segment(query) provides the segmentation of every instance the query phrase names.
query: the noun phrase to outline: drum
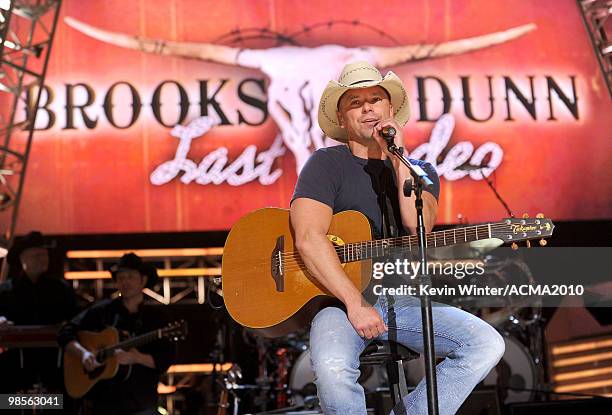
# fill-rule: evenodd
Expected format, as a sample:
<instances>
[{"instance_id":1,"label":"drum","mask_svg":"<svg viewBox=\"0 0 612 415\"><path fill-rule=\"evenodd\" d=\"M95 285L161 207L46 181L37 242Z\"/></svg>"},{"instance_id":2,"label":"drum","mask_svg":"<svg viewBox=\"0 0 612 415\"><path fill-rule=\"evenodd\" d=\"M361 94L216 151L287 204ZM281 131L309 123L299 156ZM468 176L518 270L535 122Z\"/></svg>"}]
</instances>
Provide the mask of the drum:
<instances>
[{"instance_id":1,"label":"drum","mask_svg":"<svg viewBox=\"0 0 612 415\"><path fill-rule=\"evenodd\" d=\"M289 387L293 395L309 395L316 393L316 386L314 386L315 375L310 363L310 350L304 350L293 365L290 376ZM386 371L384 367L374 366L365 366L361 368L361 375L358 382L363 386L366 393L373 392L381 388L388 387Z\"/></svg>"},{"instance_id":2,"label":"drum","mask_svg":"<svg viewBox=\"0 0 612 415\"><path fill-rule=\"evenodd\" d=\"M537 381L537 371L533 359L527 349L517 340L513 337L507 335L504 336L505 348L505 352L501 360L498 364L489 374L484 380L485 385L497 386L500 392L500 400L506 404L511 403L532 401L534 397L534 391L521 391L521 389L535 389Z\"/></svg>"},{"instance_id":3,"label":"drum","mask_svg":"<svg viewBox=\"0 0 612 415\"><path fill-rule=\"evenodd\" d=\"M523 389L535 389L537 378L537 373L534 361L527 350L516 338L504 334L505 352L502 358L498 364L489 374L484 380L483 383L488 386L498 386L500 401L504 403L526 402L533 399L534 393L530 391L523 391L510 389L508 388ZM423 355L419 358L408 362L405 367L408 384L410 386L416 386L420 380L425 376L424 369Z\"/></svg>"}]
</instances>

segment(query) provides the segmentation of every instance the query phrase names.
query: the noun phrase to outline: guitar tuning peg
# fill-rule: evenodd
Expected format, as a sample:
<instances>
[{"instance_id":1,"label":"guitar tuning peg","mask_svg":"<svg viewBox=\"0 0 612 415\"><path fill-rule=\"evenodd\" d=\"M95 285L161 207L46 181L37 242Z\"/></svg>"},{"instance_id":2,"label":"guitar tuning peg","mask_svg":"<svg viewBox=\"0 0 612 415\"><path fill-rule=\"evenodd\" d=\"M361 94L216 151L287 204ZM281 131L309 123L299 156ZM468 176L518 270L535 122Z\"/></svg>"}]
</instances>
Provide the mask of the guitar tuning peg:
<instances>
[{"instance_id":1,"label":"guitar tuning peg","mask_svg":"<svg viewBox=\"0 0 612 415\"><path fill-rule=\"evenodd\" d=\"M522 218L529 218L529 215L526 213L525 212L522 216Z\"/></svg>"},{"instance_id":2,"label":"guitar tuning peg","mask_svg":"<svg viewBox=\"0 0 612 415\"><path fill-rule=\"evenodd\" d=\"M513 250L517 250L518 248L518 247L517 243L513 242L511 245L511 247Z\"/></svg>"},{"instance_id":3,"label":"guitar tuning peg","mask_svg":"<svg viewBox=\"0 0 612 415\"><path fill-rule=\"evenodd\" d=\"M545 246L547 245L547 241L545 239L541 239L539 242L540 246Z\"/></svg>"},{"instance_id":4,"label":"guitar tuning peg","mask_svg":"<svg viewBox=\"0 0 612 415\"><path fill-rule=\"evenodd\" d=\"M538 213L536 216L536 218L544 218L544 214L542 213Z\"/></svg>"},{"instance_id":5,"label":"guitar tuning peg","mask_svg":"<svg viewBox=\"0 0 612 415\"><path fill-rule=\"evenodd\" d=\"M527 248L531 248L531 244L529 240L526 240L526 246Z\"/></svg>"}]
</instances>

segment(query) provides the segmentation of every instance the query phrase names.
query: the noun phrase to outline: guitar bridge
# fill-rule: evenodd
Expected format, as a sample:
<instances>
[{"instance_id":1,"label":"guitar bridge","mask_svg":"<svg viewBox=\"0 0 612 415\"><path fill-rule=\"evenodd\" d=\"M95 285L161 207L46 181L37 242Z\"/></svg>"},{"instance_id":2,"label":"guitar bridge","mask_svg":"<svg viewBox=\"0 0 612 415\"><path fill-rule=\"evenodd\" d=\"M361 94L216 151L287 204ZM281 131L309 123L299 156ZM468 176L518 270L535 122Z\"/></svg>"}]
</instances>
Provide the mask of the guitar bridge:
<instances>
[{"instance_id":1,"label":"guitar bridge","mask_svg":"<svg viewBox=\"0 0 612 415\"><path fill-rule=\"evenodd\" d=\"M284 261L283 257L284 247L284 236L281 235L276 241L276 245L272 253L271 258L271 274L276 286L276 290L280 292L284 292Z\"/></svg>"}]
</instances>

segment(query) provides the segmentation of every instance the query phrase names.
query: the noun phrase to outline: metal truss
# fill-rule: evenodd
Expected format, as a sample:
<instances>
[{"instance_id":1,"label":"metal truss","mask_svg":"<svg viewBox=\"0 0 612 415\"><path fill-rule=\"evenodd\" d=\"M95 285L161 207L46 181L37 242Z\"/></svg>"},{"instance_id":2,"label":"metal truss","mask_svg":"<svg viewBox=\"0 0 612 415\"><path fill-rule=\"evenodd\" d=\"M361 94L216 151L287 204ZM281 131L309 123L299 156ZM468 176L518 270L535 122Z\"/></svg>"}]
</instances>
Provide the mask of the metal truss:
<instances>
[{"instance_id":1,"label":"metal truss","mask_svg":"<svg viewBox=\"0 0 612 415\"><path fill-rule=\"evenodd\" d=\"M144 289L145 294L159 303L167 305L180 302L205 303L207 290L220 291L221 259L224 248L183 248L177 249L115 250L80 251L67 251L64 269L64 278L71 281L76 292L81 296L91 302L101 299L118 295L108 269L125 253L133 252L139 256L146 262L153 264L157 268L160 279L156 290Z\"/></svg>"},{"instance_id":2,"label":"metal truss","mask_svg":"<svg viewBox=\"0 0 612 415\"><path fill-rule=\"evenodd\" d=\"M216 380L220 384L224 383L225 388L231 390L237 388L237 383L228 378L234 373L240 370L238 366L229 362L223 363L204 363L182 364L172 365L162 377L157 389L159 395L165 399L165 409L170 414L174 414L178 412L176 407L177 401L184 400L184 396L180 393L181 389L198 387L204 377L214 374L221 375L224 381ZM234 405L237 405L236 400L234 400Z\"/></svg>"},{"instance_id":3,"label":"metal truss","mask_svg":"<svg viewBox=\"0 0 612 415\"><path fill-rule=\"evenodd\" d=\"M10 244L14 236L25 176L35 125L38 105L42 92L62 0L0 0L0 138L0 201L0 230ZM26 116L19 119L16 111L22 107L26 108ZM32 91L30 102L26 102L26 91Z\"/></svg>"},{"instance_id":4,"label":"metal truss","mask_svg":"<svg viewBox=\"0 0 612 415\"><path fill-rule=\"evenodd\" d=\"M593 46L607 85L610 98L612 98L612 34L609 32L612 31L612 19L609 19L612 12L612 0L578 0L579 5L585 25L589 33Z\"/></svg>"}]
</instances>

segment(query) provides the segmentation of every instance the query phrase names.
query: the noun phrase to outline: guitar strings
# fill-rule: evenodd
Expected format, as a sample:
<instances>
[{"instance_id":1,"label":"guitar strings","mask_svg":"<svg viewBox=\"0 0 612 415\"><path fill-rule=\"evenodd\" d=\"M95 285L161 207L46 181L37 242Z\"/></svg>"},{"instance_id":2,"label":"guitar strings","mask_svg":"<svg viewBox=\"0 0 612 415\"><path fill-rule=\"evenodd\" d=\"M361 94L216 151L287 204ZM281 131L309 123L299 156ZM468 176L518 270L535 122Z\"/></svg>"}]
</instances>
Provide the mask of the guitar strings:
<instances>
[{"instance_id":1,"label":"guitar strings","mask_svg":"<svg viewBox=\"0 0 612 415\"><path fill-rule=\"evenodd\" d=\"M378 248L379 246L384 248L385 244L393 246L394 245L401 244L398 246L404 246L406 241L410 242L415 241L415 246L418 246L418 239L416 235L411 235L395 238L389 238L385 240L368 240L360 242L354 242L346 245L334 246L334 247L337 252L344 251L346 246L353 245L357 248L365 248L362 246L357 246L357 244L364 245L368 247ZM451 232L449 231L440 231L440 233L430 233L426 235L426 241L436 241L440 238L445 239L441 232ZM465 238L473 236L478 236L478 231L473 227L468 228L462 228L470 230L465 232ZM300 254L296 250L282 253L283 258L285 259L292 256L294 257ZM499 225L491 225L491 229L500 229L509 225L497 224ZM462 242L452 242L454 244L444 245L440 247L458 244L472 242L474 241L466 241ZM435 246L426 246L429 248L436 248L435 243L432 244ZM488 232L488 225L477 225L485 227ZM456 236L454 233L452 239L456 241ZM374 245L372 246L367 246L367 244ZM490 238L481 238L485 240ZM353 249L352 247L348 249Z\"/></svg>"},{"instance_id":2,"label":"guitar strings","mask_svg":"<svg viewBox=\"0 0 612 415\"><path fill-rule=\"evenodd\" d=\"M286 262L285 266L283 267L284 271L295 271L307 268L303 261L300 257L292 258ZM380 257L391 254L401 254L405 253L414 252L414 251L407 247L388 247L387 252L383 253L386 255L380 255ZM357 262L369 259L376 259L373 257L368 258L362 258L349 261L342 263L348 263Z\"/></svg>"},{"instance_id":3,"label":"guitar strings","mask_svg":"<svg viewBox=\"0 0 612 415\"><path fill-rule=\"evenodd\" d=\"M334 246L335 251L338 255L346 253L349 257L354 253L350 250L365 249L370 248L371 250L380 248L404 247L407 240L410 244L410 247L406 248L410 251L413 239L416 247L419 241L415 235L403 236L405 237L390 238L386 240L369 240L358 242L350 243L346 245ZM456 231L452 230L445 230L427 234L426 237L428 244L432 241L434 245L427 248L436 248L436 243L439 237L444 240L444 233L448 233L453 232L452 239L456 241ZM482 224L464 228L464 238L478 236L478 228L481 227L484 232L488 231L489 224ZM281 253L282 259L289 261L292 259L301 259L298 251L290 251ZM504 224L491 224L491 229L497 229L506 228L510 225ZM256 265L263 265L269 261L261 261ZM450 245L465 243L469 241L464 242L454 242ZM277 263L278 257L273 259ZM485 240L490 238L481 238ZM449 246L444 243L443 246ZM345 250L348 246L348 252Z\"/></svg>"},{"instance_id":4,"label":"guitar strings","mask_svg":"<svg viewBox=\"0 0 612 415\"><path fill-rule=\"evenodd\" d=\"M299 258L293 258L288 261L283 268L284 271L290 271L307 270L306 266L302 259L298 257ZM398 254L400 255L406 253L415 252L409 248L405 247L401 248L397 247L390 247L390 249L388 248L384 255L377 256L382 257L386 255L393 254ZM376 259L376 257L370 257L368 258L361 258L350 261L342 262L342 264L346 264L355 262L359 262L367 260Z\"/></svg>"},{"instance_id":5,"label":"guitar strings","mask_svg":"<svg viewBox=\"0 0 612 415\"><path fill-rule=\"evenodd\" d=\"M373 252L374 249L382 248L384 253L385 249L391 250L391 253L401 253L413 251L410 242L414 241L416 249L418 246L418 238L414 235L395 238L391 238L386 240L371 240L353 243L348 244L348 253L346 250L347 245L333 246L338 256L346 254L350 258L354 254L355 257L359 256L358 250L367 250L368 248ZM282 252L281 258L285 261L284 271L293 271L305 268L305 265L298 251ZM436 248L435 243L441 237L444 241L445 233L452 233L452 240L456 241L456 232L452 230L447 230L434 233L427 234L426 237L428 248ZM488 231L489 225L487 224L464 228L464 238L475 236L478 237L479 231L478 227L485 228L480 231ZM510 226L505 224L491 224L490 227L497 230ZM453 242L451 245L466 243L466 242ZM278 258L274 258L274 265L278 264ZM261 265L267 263L267 261L263 261L257 265ZM407 240L410 244L409 246L404 245ZM481 238L485 240L490 238ZM432 243L430 247L430 240ZM442 246L449 246L445 244Z\"/></svg>"}]
</instances>

